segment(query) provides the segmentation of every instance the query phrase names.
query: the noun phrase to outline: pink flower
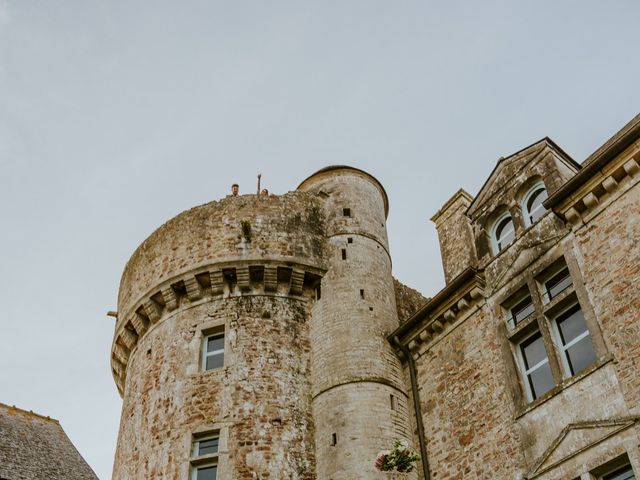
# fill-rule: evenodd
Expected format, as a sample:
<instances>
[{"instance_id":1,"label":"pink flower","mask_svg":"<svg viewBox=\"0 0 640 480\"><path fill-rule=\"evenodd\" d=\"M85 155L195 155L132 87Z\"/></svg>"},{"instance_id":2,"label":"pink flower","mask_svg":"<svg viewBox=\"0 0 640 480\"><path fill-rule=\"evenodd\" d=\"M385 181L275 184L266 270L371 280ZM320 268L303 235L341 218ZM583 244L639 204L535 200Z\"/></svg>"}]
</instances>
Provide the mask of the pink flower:
<instances>
[{"instance_id":1,"label":"pink flower","mask_svg":"<svg viewBox=\"0 0 640 480\"><path fill-rule=\"evenodd\" d=\"M388 456L390 452L388 451L381 451L378 455L375 461L374 466L377 470L382 471L388 471L389 469L387 463L387 456Z\"/></svg>"}]
</instances>

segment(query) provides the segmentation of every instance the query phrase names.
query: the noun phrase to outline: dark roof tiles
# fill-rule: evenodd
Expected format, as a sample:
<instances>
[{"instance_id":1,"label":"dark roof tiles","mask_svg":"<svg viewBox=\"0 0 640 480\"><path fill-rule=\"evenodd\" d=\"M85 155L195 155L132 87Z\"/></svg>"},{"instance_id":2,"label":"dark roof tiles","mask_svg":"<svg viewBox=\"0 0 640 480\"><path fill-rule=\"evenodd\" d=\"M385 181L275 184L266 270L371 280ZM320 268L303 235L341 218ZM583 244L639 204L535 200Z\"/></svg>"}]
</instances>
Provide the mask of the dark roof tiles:
<instances>
[{"instance_id":1,"label":"dark roof tiles","mask_svg":"<svg viewBox=\"0 0 640 480\"><path fill-rule=\"evenodd\" d=\"M0 403L0 479L13 480L97 480L97 477L73 445L61 427L60 423L56 420Z\"/></svg>"}]
</instances>

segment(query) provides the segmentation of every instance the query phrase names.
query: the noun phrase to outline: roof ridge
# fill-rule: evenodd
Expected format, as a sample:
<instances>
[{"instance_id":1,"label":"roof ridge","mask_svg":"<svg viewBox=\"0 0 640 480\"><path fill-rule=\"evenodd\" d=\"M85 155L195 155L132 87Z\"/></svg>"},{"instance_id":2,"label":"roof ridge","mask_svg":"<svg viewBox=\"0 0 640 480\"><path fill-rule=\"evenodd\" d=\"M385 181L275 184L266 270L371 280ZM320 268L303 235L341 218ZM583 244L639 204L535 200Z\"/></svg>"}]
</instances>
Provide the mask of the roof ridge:
<instances>
[{"instance_id":1,"label":"roof ridge","mask_svg":"<svg viewBox=\"0 0 640 480\"><path fill-rule=\"evenodd\" d=\"M27 416L31 416L45 420L57 423L59 424L59 420L56 419L49 416L47 416L34 412L31 410L28 411L24 409L17 407L14 405L10 405L0 402L0 408L4 408Z\"/></svg>"}]
</instances>

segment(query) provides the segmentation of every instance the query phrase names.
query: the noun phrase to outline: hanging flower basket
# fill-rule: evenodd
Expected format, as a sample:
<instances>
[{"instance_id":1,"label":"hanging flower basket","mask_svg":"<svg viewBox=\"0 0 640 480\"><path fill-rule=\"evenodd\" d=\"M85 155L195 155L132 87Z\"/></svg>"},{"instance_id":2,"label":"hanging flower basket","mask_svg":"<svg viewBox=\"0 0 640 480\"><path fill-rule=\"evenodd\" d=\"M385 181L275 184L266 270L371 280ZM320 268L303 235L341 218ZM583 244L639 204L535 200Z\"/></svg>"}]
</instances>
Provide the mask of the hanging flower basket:
<instances>
[{"instance_id":1,"label":"hanging flower basket","mask_svg":"<svg viewBox=\"0 0 640 480\"><path fill-rule=\"evenodd\" d=\"M407 441L395 439L394 442L393 449L389 451L381 451L376 458L374 465L377 470L384 472L410 473L415 467L415 463L421 458L416 452L410 449Z\"/></svg>"}]
</instances>

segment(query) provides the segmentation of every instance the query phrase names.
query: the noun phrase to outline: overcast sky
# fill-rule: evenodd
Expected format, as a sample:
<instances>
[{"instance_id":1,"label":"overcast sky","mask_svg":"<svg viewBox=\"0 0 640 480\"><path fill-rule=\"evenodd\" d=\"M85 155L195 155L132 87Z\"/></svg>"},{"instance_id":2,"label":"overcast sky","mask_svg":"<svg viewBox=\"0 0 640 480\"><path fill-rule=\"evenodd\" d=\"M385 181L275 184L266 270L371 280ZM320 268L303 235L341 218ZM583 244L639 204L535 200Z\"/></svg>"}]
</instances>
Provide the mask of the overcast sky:
<instances>
[{"instance_id":1,"label":"overcast sky","mask_svg":"<svg viewBox=\"0 0 640 480\"><path fill-rule=\"evenodd\" d=\"M120 274L130 254L158 225L187 208L224 196L235 180L245 192L253 190L258 171L272 193L285 193L320 167L349 163L373 174L385 185L390 199L389 230L394 272L400 280L430 296L444 286L436 233L428 219L461 186L475 195L498 159L548 135L580 162L640 110L639 1L538 0L532 1L319 1L271 2L216 1L0 0L0 303L0 401L58 418L75 445L103 480L110 478L121 405L108 365L114 321L104 315L115 308Z\"/></svg>"}]
</instances>

